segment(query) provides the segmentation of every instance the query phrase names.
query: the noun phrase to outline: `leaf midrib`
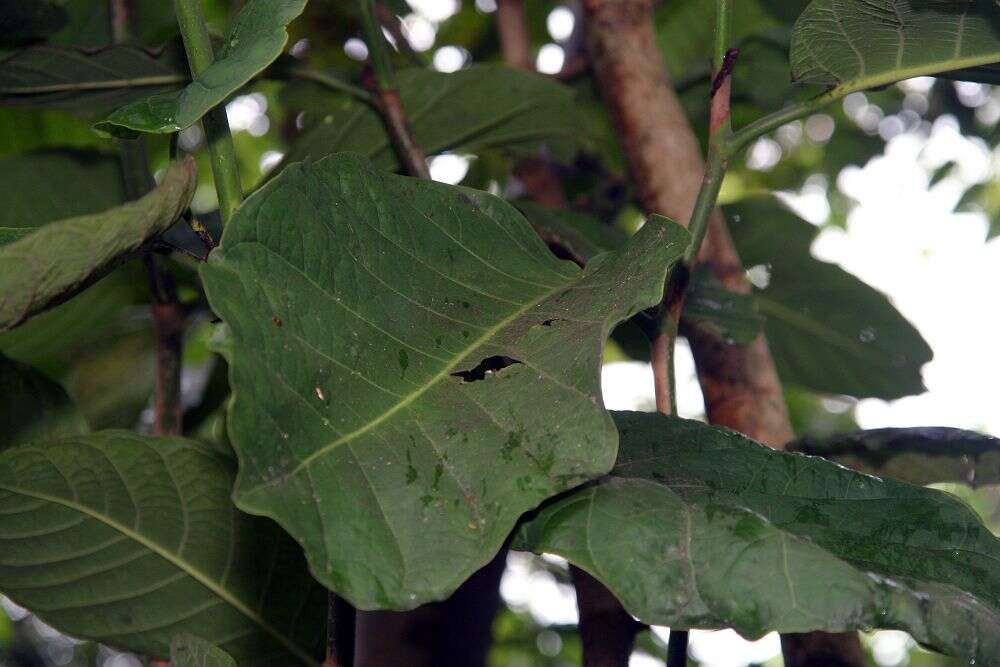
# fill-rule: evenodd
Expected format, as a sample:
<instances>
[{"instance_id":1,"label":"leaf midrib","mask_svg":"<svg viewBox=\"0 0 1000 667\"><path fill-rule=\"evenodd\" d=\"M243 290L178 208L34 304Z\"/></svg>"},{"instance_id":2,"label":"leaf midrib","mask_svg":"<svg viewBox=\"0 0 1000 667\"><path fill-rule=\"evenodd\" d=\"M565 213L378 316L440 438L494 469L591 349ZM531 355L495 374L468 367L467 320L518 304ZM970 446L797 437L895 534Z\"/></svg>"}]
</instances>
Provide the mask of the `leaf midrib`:
<instances>
[{"instance_id":1,"label":"leaf midrib","mask_svg":"<svg viewBox=\"0 0 1000 667\"><path fill-rule=\"evenodd\" d=\"M492 326L485 329L482 335L475 339L465 348L456 353L450 362L444 365L440 371L432 376L421 386L378 416L351 432L343 435L306 456L294 468L276 478L274 483L294 476L313 462L338 447L354 440L389 419L396 413L408 406L447 377L459 364L462 360L487 343L499 332L560 291L572 287L572 283L582 281L586 274L579 274L574 282L554 285L551 289L546 290L535 299L515 310Z\"/></svg>"},{"instance_id":2,"label":"leaf midrib","mask_svg":"<svg viewBox=\"0 0 1000 667\"><path fill-rule=\"evenodd\" d=\"M961 58L955 58L909 67L891 69L876 75L858 77L840 82L834 89L838 97L842 97L854 92L893 84L899 81L921 76L933 76L947 72L996 63L1000 58L1000 49L987 55L972 56Z\"/></svg>"},{"instance_id":3,"label":"leaf midrib","mask_svg":"<svg viewBox=\"0 0 1000 667\"><path fill-rule=\"evenodd\" d=\"M67 83L27 86L0 87L0 94L7 95L35 95L73 91L85 91L116 90L141 87L158 86L190 82L190 77L179 74L164 74L130 78L71 82Z\"/></svg>"},{"instance_id":4,"label":"leaf midrib","mask_svg":"<svg viewBox=\"0 0 1000 667\"><path fill-rule=\"evenodd\" d=\"M207 575L179 558L177 554L171 552L130 528L85 506L63 498L32 490L23 489L0 482L0 488L18 494L62 506L90 517L119 532L164 559L208 589L218 597L245 616L262 629L305 665L316 667L320 665L256 612L230 593Z\"/></svg>"}]
</instances>

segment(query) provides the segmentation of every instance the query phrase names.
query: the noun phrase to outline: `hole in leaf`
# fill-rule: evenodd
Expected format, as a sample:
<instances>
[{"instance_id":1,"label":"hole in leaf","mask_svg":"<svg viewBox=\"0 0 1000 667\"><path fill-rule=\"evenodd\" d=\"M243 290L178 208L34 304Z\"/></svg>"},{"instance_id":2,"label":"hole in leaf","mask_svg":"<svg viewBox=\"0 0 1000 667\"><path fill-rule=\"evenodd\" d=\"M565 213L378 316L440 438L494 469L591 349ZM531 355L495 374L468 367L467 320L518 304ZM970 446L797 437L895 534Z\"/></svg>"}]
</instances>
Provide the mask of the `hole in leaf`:
<instances>
[{"instance_id":1,"label":"hole in leaf","mask_svg":"<svg viewBox=\"0 0 1000 667\"><path fill-rule=\"evenodd\" d=\"M450 375L461 378L466 382L472 382L484 380L488 374L495 373L514 364L521 364L522 362L506 356L499 355L486 358L473 368L463 371L455 372Z\"/></svg>"}]
</instances>

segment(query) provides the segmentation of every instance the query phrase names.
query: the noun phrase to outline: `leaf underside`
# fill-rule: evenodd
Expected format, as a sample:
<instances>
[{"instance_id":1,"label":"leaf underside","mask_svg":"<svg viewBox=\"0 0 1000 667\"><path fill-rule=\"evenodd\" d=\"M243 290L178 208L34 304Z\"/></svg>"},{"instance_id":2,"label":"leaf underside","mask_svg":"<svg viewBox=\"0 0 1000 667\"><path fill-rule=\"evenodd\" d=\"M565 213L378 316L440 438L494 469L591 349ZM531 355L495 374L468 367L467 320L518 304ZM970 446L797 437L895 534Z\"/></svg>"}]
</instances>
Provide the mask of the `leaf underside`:
<instances>
[{"instance_id":1,"label":"leaf underside","mask_svg":"<svg viewBox=\"0 0 1000 667\"><path fill-rule=\"evenodd\" d=\"M616 433L600 397L599 367L606 334L615 323L660 300L666 272L682 253L689 236L678 224L651 220L622 251L595 260L586 272L554 258L515 209L486 193L382 173L358 156L336 155L317 162L292 165L243 204L201 272L212 307L233 331L228 353L234 394L229 429L241 461L235 499L244 510L273 517L304 545L315 576L360 608L407 608L445 597L495 555L519 516L546 498L610 470L616 453Z\"/></svg>"},{"instance_id":2,"label":"leaf underside","mask_svg":"<svg viewBox=\"0 0 1000 667\"><path fill-rule=\"evenodd\" d=\"M191 633L224 649L244 665L296 664L315 665L323 646L325 593L310 577L298 547L271 522L238 513L229 497L233 478L232 463L196 443L174 438L149 438L122 431L108 431L6 450L0 458L0 590L61 631L157 657L169 657L171 639L180 633Z\"/></svg>"},{"instance_id":3,"label":"leaf underside","mask_svg":"<svg viewBox=\"0 0 1000 667\"><path fill-rule=\"evenodd\" d=\"M902 629L935 650L993 665L1000 657L1000 542L961 501L941 492L857 473L821 459L772 451L737 434L696 422L643 413L616 413L621 439L619 461L610 475L546 506L520 530L513 547L560 555L597 577L619 598L627 610L644 622L680 628L733 628L751 638L769 632L844 631L877 628Z\"/></svg>"},{"instance_id":4,"label":"leaf underside","mask_svg":"<svg viewBox=\"0 0 1000 667\"><path fill-rule=\"evenodd\" d=\"M67 299L96 280L127 258L149 240L172 225L191 201L196 181L194 159L189 157L172 165L166 173L161 184L141 199L101 213L52 222L17 240L0 247L0 332L15 327L33 314Z\"/></svg>"},{"instance_id":5,"label":"leaf underside","mask_svg":"<svg viewBox=\"0 0 1000 667\"><path fill-rule=\"evenodd\" d=\"M814 0L801 15L793 30L790 55L793 77L797 82L819 84L837 88L841 94L890 84L905 79L1000 62L1000 14L994 0Z\"/></svg>"},{"instance_id":6,"label":"leaf underside","mask_svg":"<svg viewBox=\"0 0 1000 667\"><path fill-rule=\"evenodd\" d=\"M132 136L137 132L160 133L172 133L189 127L263 70L280 55L288 38L285 26L300 14L307 0L249 0L234 20L217 60L189 84L178 91L150 95L118 109L95 126L98 130L120 136Z\"/></svg>"},{"instance_id":7,"label":"leaf underside","mask_svg":"<svg viewBox=\"0 0 1000 667\"><path fill-rule=\"evenodd\" d=\"M946 482L958 482L974 486L1000 484L1000 439L973 431L941 427L924 427L920 428L883 428L829 436L824 438L803 438L789 444L789 449L834 460L852 469L871 474L890 477L913 484L922 485Z\"/></svg>"}]
</instances>

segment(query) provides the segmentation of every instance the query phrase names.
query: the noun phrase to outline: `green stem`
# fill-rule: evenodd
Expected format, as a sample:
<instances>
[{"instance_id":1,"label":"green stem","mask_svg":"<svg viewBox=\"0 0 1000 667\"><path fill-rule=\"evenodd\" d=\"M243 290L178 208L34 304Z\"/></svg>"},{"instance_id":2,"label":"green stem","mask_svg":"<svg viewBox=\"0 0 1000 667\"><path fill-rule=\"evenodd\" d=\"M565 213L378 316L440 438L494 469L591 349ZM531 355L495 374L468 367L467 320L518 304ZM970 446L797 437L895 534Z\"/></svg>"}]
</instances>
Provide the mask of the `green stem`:
<instances>
[{"instance_id":1,"label":"green stem","mask_svg":"<svg viewBox=\"0 0 1000 667\"><path fill-rule=\"evenodd\" d=\"M695 261L707 231L711 215L716 206L721 187L727 170L729 161L720 150L713 147L709 153L708 162L702 184L697 197L689 225L692 241L685 253L684 260L685 264L689 266Z\"/></svg>"},{"instance_id":2,"label":"green stem","mask_svg":"<svg viewBox=\"0 0 1000 667\"><path fill-rule=\"evenodd\" d=\"M376 83L379 89L384 91L396 89L395 76L391 62L387 44L377 15L376 0L360 0L360 8L363 27L369 52L369 58L374 71Z\"/></svg>"},{"instance_id":3,"label":"green stem","mask_svg":"<svg viewBox=\"0 0 1000 667\"><path fill-rule=\"evenodd\" d=\"M731 8L731 4L730 0L717 0L716 5L716 25L713 58L714 71L719 72L722 68L727 53L730 47L730 36L732 23Z\"/></svg>"},{"instance_id":4,"label":"green stem","mask_svg":"<svg viewBox=\"0 0 1000 667\"><path fill-rule=\"evenodd\" d=\"M395 82L395 75L381 25L377 18L376 0L359 0L360 8L369 52L369 56L374 76L371 85L366 84L372 91L371 102L382 117L397 154L407 173L418 178L430 179L430 175L425 153L417 143L404 109Z\"/></svg>"},{"instance_id":5,"label":"green stem","mask_svg":"<svg viewBox=\"0 0 1000 667\"><path fill-rule=\"evenodd\" d=\"M234 212L242 204L243 196L233 142L224 103L206 113L202 120L211 162L223 224L228 222ZM193 77L196 78L211 66L214 61L214 53L201 5L201 0L174 0L175 11Z\"/></svg>"},{"instance_id":6,"label":"green stem","mask_svg":"<svg viewBox=\"0 0 1000 667\"><path fill-rule=\"evenodd\" d=\"M827 92L809 100L791 105L758 120L735 132L728 138L723 147L727 157L731 157L746 147L756 139L788 123L816 112L843 96L837 87Z\"/></svg>"}]
</instances>

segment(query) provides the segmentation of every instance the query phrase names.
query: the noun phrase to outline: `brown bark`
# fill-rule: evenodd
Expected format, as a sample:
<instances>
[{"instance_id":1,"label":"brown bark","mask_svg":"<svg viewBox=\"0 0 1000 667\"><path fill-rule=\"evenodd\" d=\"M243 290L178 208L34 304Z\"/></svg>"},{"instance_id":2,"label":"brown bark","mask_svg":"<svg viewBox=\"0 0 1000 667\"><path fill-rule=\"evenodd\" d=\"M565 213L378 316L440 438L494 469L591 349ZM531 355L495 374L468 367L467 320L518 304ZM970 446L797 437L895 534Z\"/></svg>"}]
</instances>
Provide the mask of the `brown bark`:
<instances>
[{"instance_id":1,"label":"brown bark","mask_svg":"<svg viewBox=\"0 0 1000 667\"><path fill-rule=\"evenodd\" d=\"M502 51L505 63L512 68L529 70L534 69L531 53L530 37L525 16L525 0L498 0L497 15L497 22Z\"/></svg>"},{"instance_id":2,"label":"brown bark","mask_svg":"<svg viewBox=\"0 0 1000 667\"><path fill-rule=\"evenodd\" d=\"M362 77L364 85L372 95L372 100L381 117L392 142L397 156L408 174L420 178L431 179L425 152L417 143L402 104L398 91L392 88L383 88L378 85L370 69L366 69Z\"/></svg>"},{"instance_id":3,"label":"brown bark","mask_svg":"<svg viewBox=\"0 0 1000 667\"><path fill-rule=\"evenodd\" d=\"M356 610L345 600L330 591L328 598L328 613L327 654L323 667L350 667L354 662Z\"/></svg>"},{"instance_id":4,"label":"brown bark","mask_svg":"<svg viewBox=\"0 0 1000 667\"><path fill-rule=\"evenodd\" d=\"M182 349L185 324L185 314L178 298L174 281L169 274L161 270L154 255L147 253L144 257L149 275L152 299L151 308L156 349L156 373L154 389L154 436L171 436L182 435L183 429L181 391Z\"/></svg>"},{"instance_id":5,"label":"brown bark","mask_svg":"<svg viewBox=\"0 0 1000 667\"><path fill-rule=\"evenodd\" d=\"M813 632L801 634L787 634L782 636L781 641L785 667L854 667L867 664L866 657L855 634Z\"/></svg>"},{"instance_id":6,"label":"brown bark","mask_svg":"<svg viewBox=\"0 0 1000 667\"><path fill-rule=\"evenodd\" d=\"M584 0L591 61L607 105L616 123L642 207L649 213L662 214L687 225L703 178L704 164L697 138L674 91L656 45L651 0ZM747 345L728 345L707 331L691 330L688 334L706 401L709 421L741 432L780 450L793 436L779 379L764 336ZM751 288L720 211L714 211L700 258L727 287L746 293ZM812 651L822 646L824 655L829 655L831 646L845 665L859 666L865 663L856 659L861 653L856 632L813 639L791 638L784 643L802 649L804 664L827 664L819 654L814 660Z\"/></svg>"},{"instance_id":7,"label":"brown bark","mask_svg":"<svg viewBox=\"0 0 1000 667\"><path fill-rule=\"evenodd\" d=\"M580 613L579 630L583 646L584 667L616 667L628 664L636 633L642 626L627 613L612 593L600 582L582 570L572 566L571 571Z\"/></svg>"},{"instance_id":8,"label":"brown bark","mask_svg":"<svg viewBox=\"0 0 1000 667\"><path fill-rule=\"evenodd\" d=\"M425 605L410 612L358 611L354 667L384 667L390 665L404 665L408 667L475 667L485 665L492 638L492 623L500 604L499 583L506 561L507 550L505 547L492 561L467 580L447 601Z\"/></svg>"}]
</instances>

